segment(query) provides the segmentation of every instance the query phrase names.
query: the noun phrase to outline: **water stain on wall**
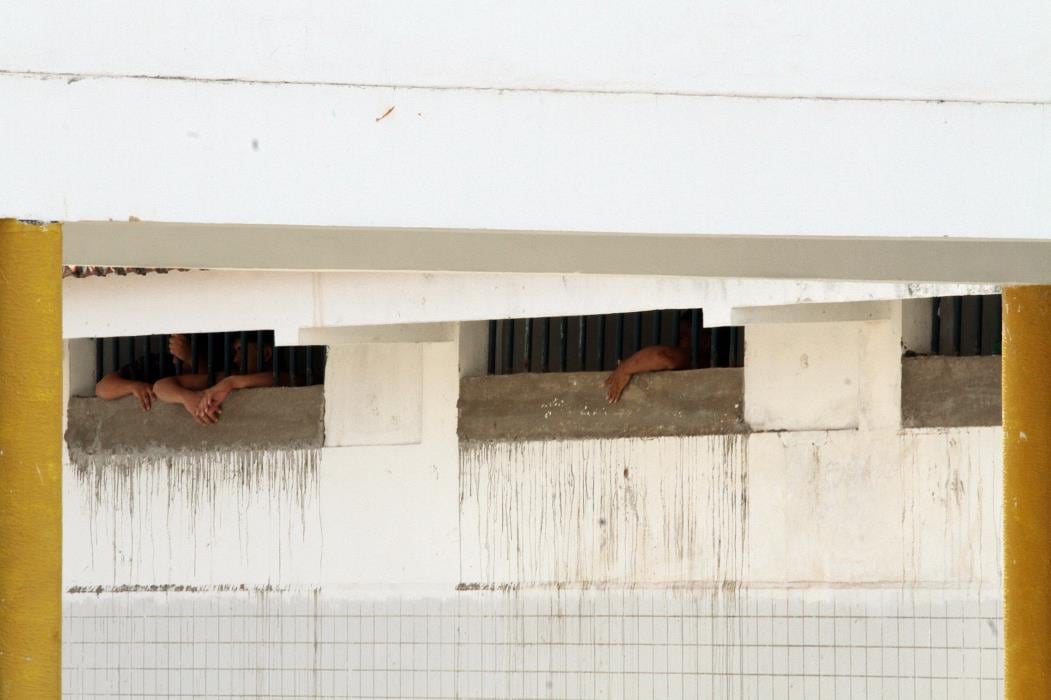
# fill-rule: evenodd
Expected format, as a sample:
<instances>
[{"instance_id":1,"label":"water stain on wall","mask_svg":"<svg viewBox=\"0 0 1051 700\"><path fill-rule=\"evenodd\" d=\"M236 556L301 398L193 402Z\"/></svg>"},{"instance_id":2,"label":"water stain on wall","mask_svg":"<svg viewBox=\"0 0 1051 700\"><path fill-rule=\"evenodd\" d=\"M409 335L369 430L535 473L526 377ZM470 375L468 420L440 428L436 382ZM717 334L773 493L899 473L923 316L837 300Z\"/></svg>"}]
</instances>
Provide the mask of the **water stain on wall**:
<instances>
[{"instance_id":1,"label":"water stain on wall","mask_svg":"<svg viewBox=\"0 0 1051 700\"><path fill-rule=\"evenodd\" d=\"M684 584L736 589L744 572L748 515L747 440L742 435L679 438L518 442L466 442L460 448L461 580L486 586L575 586Z\"/></svg>"},{"instance_id":2,"label":"water stain on wall","mask_svg":"<svg viewBox=\"0 0 1051 700\"><path fill-rule=\"evenodd\" d=\"M150 582L193 580L202 561L214 555L213 544L220 539L230 541L236 532L240 553L246 561L254 550L276 555L278 572L297 541L302 542L315 527L319 494L318 468L320 449L254 450L173 453L166 456L151 454L75 455L69 466L84 507L91 546L91 568L109 565L113 583L135 583L143 573ZM172 559L179 550L191 556L192 572L183 569ZM263 516L268 527L256 527L250 521L256 512ZM159 543L168 557L156 555Z\"/></svg>"}]
</instances>

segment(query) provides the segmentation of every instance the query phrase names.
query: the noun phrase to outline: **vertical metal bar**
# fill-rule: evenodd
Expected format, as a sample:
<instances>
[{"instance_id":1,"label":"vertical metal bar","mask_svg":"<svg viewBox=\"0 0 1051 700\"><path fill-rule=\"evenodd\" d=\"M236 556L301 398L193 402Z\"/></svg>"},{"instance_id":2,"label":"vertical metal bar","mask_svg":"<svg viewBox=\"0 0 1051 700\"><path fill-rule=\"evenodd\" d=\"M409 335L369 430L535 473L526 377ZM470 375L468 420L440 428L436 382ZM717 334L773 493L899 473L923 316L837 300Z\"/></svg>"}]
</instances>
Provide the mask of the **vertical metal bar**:
<instances>
[{"instance_id":1,"label":"vertical metal bar","mask_svg":"<svg viewBox=\"0 0 1051 700\"><path fill-rule=\"evenodd\" d=\"M497 327L497 320L489 320L488 325L488 375L496 375Z\"/></svg>"},{"instance_id":2,"label":"vertical metal bar","mask_svg":"<svg viewBox=\"0 0 1051 700\"><path fill-rule=\"evenodd\" d=\"M1002 354L1003 324L1003 318L1002 295L995 295L991 322L993 325L993 340L991 350L992 354Z\"/></svg>"},{"instance_id":3,"label":"vertical metal bar","mask_svg":"<svg viewBox=\"0 0 1051 700\"><path fill-rule=\"evenodd\" d=\"M729 329L729 340L728 365L730 367L737 367L738 361L739 327L731 326Z\"/></svg>"},{"instance_id":4,"label":"vertical metal bar","mask_svg":"<svg viewBox=\"0 0 1051 700\"><path fill-rule=\"evenodd\" d=\"M296 387L296 375L297 371L295 350L294 346L290 346L287 348L288 360L289 382L289 386Z\"/></svg>"},{"instance_id":5,"label":"vertical metal bar","mask_svg":"<svg viewBox=\"0 0 1051 700\"><path fill-rule=\"evenodd\" d=\"M715 368L719 366L719 343L721 339L721 328L710 328L710 348L709 367Z\"/></svg>"},{"instance_id":6,"label":"vertical metal bar","mask_svg":"<svg viewBox=\"0 0 1051 700\"><path fill-rule=\"evenodd\" d=\"M543 318L541 326L541 336L540 359L541 372L549 372L549 351L551 318Z\"/></svg>"},{"instance_id":7,"label":"vertical metal bar","mask_svg":"<svg viewBox=\"0 0 1051 700\"><path fill-rule=\"evenodd\" d=\"M534 319L527 317L524 321L523 344L523 366L525 372L532 372L532 328Z\"/></svg>"},{"instance_id":8,"label":"vertical metal bar","mask_svg":"<svg viewBox=\"0 0 1051 700\"><path fill-rule=\"evenodd\" d=\"M111 344L111 357L112 371L115 372L119 371L120 367L120 337L113 337Z\"/></svg>"},{"instance_id":9,"label":"vertical metal bar","mask_svg":"<svg viewBox=\"0 0 1051 700\"><path fill-rule=\"evenodd\" d=\"M190 344L191 356L190 360L191 366L191 373L197 374L199 369L198 364L198 334L194 333L190 333Z\"/></svg>"},{"instance_id":10,"label":"vertical metal bar","mask_svg":"<svg viewBox=\"0 0 1051 700\"><path fill-rule=\"evenodd\" d=\"M229 332L223 332L223 360L224 376L230 376L232 368L232 357L231 359L232 349L231 340Z\"/></svg>"},{"instance_id":11,"label":"vertical metal bar","mask_svg":"<svg viewBox=\"0 0 1051 700\"><path fill-rule=\"evenodd\" d=\"M577 351L578 359L578 371L587 371L587 317L582 315L578 321L578 347Z\"/></svg>"},{"instance_id":12,"label":"vertical metal bar","mask_svg":"<svg viewBox=\"0 0 1051 700\"><path fill-rule=\"evenodd\" d=\"M698 309L692 309L690 312L690 366L695 369L699 367L700 345L700 313Z\"/></svg>"},{"instance_id":13,"label":"vertical metal bar","mask_svg":"<svg viewBox=\"0 0 1051 700\"><path fill-rule=\"evenodd\" d=\"M96 383L102 379L104 369L103 365L104 361L104 341L100 338L95 338L95 379Z\"/></svg>"},{"instance_id":14,"label":"vertical metal bar","mask_svg":"<svg viewBox=\"0 0 1051 700\"><path fill-rule=\"evenodd\" d=\"M504 334L503 361L502 374L508 374L513 373L514 343L515 330L514 325L514 319L506 319L503 321L504 327Z\"/></svg>"},{"instance_id":15,"label":"vertical metal bar","mask_svg":"<svg viewBox=\"0 0 1051 700\"><path fill-rule=\"evenodd\" d=\"M604 314L597 317L596 342L598 357L598 363L597 367L599 371L603 371L607 368L605 363L606 355L606 317Z\"/></svg>"},{"instance_id":16,"label":"vertical metal bar","mask_svg":"<svg viewBox=\"0 0 1051 700\"><path fill-rule=\"evenodd\" d=\"M642 346L642 336L643 312L636 312L634 315L634 323L633 352L638 352Z\"/></svg>"},{"instance_id":17,"label":"vertical metal bar","mask_svg":"<svg viewBox=\"0 0 1051 700\"><path fill-rule=\"evenodd\" d=\"M980 295L975 297L976 304L975 323L977 337L976 342L976 354L980 356L984 354L983 350L984 346L983 342L984 338L984 305L985 297Z\"/></svg>"},{"instance_id":18,"label":"vertical metal bar","mask_svg":"<svg viewBox=\"0 0 1051 700\"><path fill-rule=\"evenodd\" d=\"M275 345L272 350L272 355L271 357L272 361L273 383L274 386L280 386L280 364L279 359L280 357L279 348Z\"/></svg>"},{"instance_id":19,"label":"vertical metal bar","mask_svg":"<svg viewBox=\"0 0 1051 700\"><path fill-rule=\"evenodd\" d=\"M314 348L308 346L305 350L304 362L305 360L305 384L310 387L314 384L312 356Z\"/></svg>"},{"instance_id":20,"label":"vertical metal bar","mask_svg":"<svg viewBox=\"0 0 1051 700\"><path fill-rule=\"evenodd\" d=\"M264 367L265 363L264 346L264 335L263 331L257 331L256 336L256 372L261 372L265 371ZM272 359L275 366L277 361L276 359L277 351L275 346L272 350ZM275 374L275 386L276 384L277 377ZM245 354L247 354L247 350L245 350Z\"/></svg>"},{"instance_id":21,"label":"vertical metal bar","mask_svg":"<svg viewBox=\"0 0 1051 700\"><path fill-rule=\"evenodd\" d=\"M746 328L743 326L738 328L737 351L736 366L743 367L744 363L746 348Z\"/></svg>"},{"instance_id":22,"label":"vertical metal bar","mask_svg":"<svg viewBox=\"0 0 1051 700\"><path fill-rule=\"evenodd\" d=\"M953 351L956 356L961 355L962 349L962 322L963 320L962 307L963 296L953 296Z\"/></svg>"},{"instance_id":23,"label":"vertical metal bar","mask_svg":"<svg viewBox=\"0 0 1051 700\"><path fill-rule=\"evenodd\" d=\"M162 378L168 376L168 369L170 361L170 355L168 345L168 337L162 334L159 338L160 349L159 358L159 377Z\"/></svg>"},{"instance_id":24,"label":"vertical metal bar","mask_svg":"<svg viewBox=\"0 0 1051 700\"><path fill-rule=\"evenodd\" d=\"M565 372L567 363L567 348L568 318L564 316L559 318L559 372Z\"/></svg>"},{"instance_id":25,"label":"vertical metal bar","mask_svg":"<svg viewBox=\"0 0 1051 700\"><path fill-rule=\"evenodd\" d=\"M930 351L932 355L936 355L940 354L941 320L941 297L934 297L931 301L931 328Z\"/></svg>"},{"instance_id":26,"label":"vertical metal bar","mask_svg":"<svg viewBox=\"0 0 1051 700\"><path fill-rule=\"evenodd\" d=\"M660 345L662 341L662 313L660 310L652 312L652 345Z\"/></svg>"},{"instance_id":27,"label":"vertical metal bar","mask_svg":"<svg viewBox=\"0 0 1051 700\"><path fill-rule=\"evenodd\" d=\"M151 349L151 336L144 336L144 350L143 361L144 381L151 383L152 372L150 359Z\"/></svg>"},{"instance_id":28,"label":"vertical metal bar","mask_svg":"<svg viewBox=\"0 0 1051 700\"><path fill-rule=\"evenodd\" d=\"M240 336L240 354L239 371L242 375L247 373L248 357L249 350L247 337L248 335L246 331L241 331ZM261 363L256 367L257 371L262 371Z\"/></svg>"},{"instance_id":29,"label":"vertical metal bar","mask_svg":"<svg viewBox=\"0 0 1051 700\"><path fill-rule=\"evenodd\" d=\"M214 334L210 333L206 333L206 340L207 366L207 382L209 386L214 385L216 380L216 366L214 354Z\"/></svg>"},{"instance_id":30,"label":"vertical metal bar","mask_svg":"<svg viewBox=\"0 0 1051 700\"><path fill-rule=\"evenodd\" d=\"M614 364L619 363L623 358L624 321L624 314L620 313L615 316L614 343Z\"/></svg>"}]
</instances>

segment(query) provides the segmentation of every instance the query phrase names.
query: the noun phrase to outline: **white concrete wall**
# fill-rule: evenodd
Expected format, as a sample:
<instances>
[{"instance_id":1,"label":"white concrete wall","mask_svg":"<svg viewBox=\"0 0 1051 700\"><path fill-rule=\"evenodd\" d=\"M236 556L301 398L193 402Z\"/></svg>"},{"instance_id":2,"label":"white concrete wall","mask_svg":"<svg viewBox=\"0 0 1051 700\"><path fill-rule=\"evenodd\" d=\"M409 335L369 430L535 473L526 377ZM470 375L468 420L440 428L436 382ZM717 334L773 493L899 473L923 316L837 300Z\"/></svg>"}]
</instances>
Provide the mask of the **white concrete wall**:
<instances>
[{"instance_id":1,"label":"white concrete wall","mask_svg":"<svg viewBox=\"0 0 1051 700\"><path fill-rule=\"evenodd\" d=\"M736 309L764 306L765 318L759 322L796 321L801 309L819 303L888 300L958 294L994 293L995 288L983 285L910 284L597 275L541 275L437 274L374 272L316 272L189 271L63 280L63 333L66 338L105 337L159 333L274 328L280 345L317 342L321 330L348 327L624 312L655 309L704 307L706 326L729 326ZM345 342L331 334L325 342Z\"/></svg>"},{"instance_id":2,"label":"white concrete wall","mask_svg":"<svg viewBox=\"0 0 1051 700\"><path fill-rule=\"evenodd\" d=\"M765 433L742 437L667 438L643 440L539 442L469 446L461 453L461 552L464 581L484 584L669 585L823 586L1000 585L1000 430L986 428L900 432L847 430Z\"/></svg>"},{"instance_id":3,"label":"white concrete wall","mask_svg":"<svg viewBox=\"0 0 1051 700\"><path fill-rule=\"evenodd\" d=\"M19 135L0 140L0 160L11 165L0 174L0 212L24 218L71 221L139 218L145 221L693 234L1047 238L1043 223L1050 216L1048 110L1044 102L953 102L869 99L792 99L640 93L348 87L342 85L54 75L0 74L0 92L9 105L6 133Z\"/></svg>"},{"instance_id":4,"label":"white concrete wall","mask_svg":"<svg viewBox=\"0 0 1051 700\"><path fill-rule=\"evenodd\" d=\"M496 6L473 0L436 7L422 0L391 4L375 0L348 5L334 0L293 8L274 0L230 3L218 8L204 1L159 3L148 10L129 0L72 8L56 0L31 3L7 3L0 12L0 26L19 27L6 38L1 67L8 71L226 79L271 82L544 90L635 91L674 93L1022 101L1051 99L1050 51L1045 40L1051 29L1051 13L1042 2L1020 2L1004 7L937 2L920 7L902 0L875 5L851 0L831 8L797 0L781 5L672 0L655 7L631 2L533 3Z\"/></svg>"},{"instance_id":5,"label":"white concrete wall","mask_svg":"<svg viewBox=\"0 0 1051 700\"><path fill-rule=\"evenodd\" d=\"M458 390L457 351L455 343L417 345L422 403L412 406L419 421L413 441L396 435L386 442L407 444L367 445L346 428L336 437L349 446L324 448L316 472L305 471L274 453L272 476L249 488L205 459L172 473L165 465L149 466L92 482L67 464L64 482L64 587L179 585L202 586L283 586L423 584L447 588L457 582L457 449L455 404ZM326 425L348 428L366 412L376 412L377 404L334 402L329 408ZM332 354L327 378L338 383L347 370L361 369L352 357L338 351ZM375 382L391 381L394 387L406 367L376 361L371 367ZM399 416L406 409L403 396L377 395L388 410L379 412Z\"/></svg>"},{"instance_id":6,"label":"white concrete wall","mask_svg":"<svg viewBox=\"0 0 1051 700\"><path fill-rule=\"evenodd\" d=\"M746 366L746 417L756 434L744 437L532 443L459 448L455 430L459 373L478 363L482 345L456 342L337 347L329 353L326 424L328 439L317 470L251 492L200 464L200 477L145 467L97 485L71 472L66 482L67 585L225 584L368 585L383 583L426 584L668 583L730 579L759 585L793 583L996 582L998 430L899 431L900 314L894 320L749 327ZM719 560L743 562L741 570L713 569L712 545L727 548ZM944 523L934 531L915 524Z\"/></svg>"},{"instance_id":7,"label":"white concrete wall","mask_svg":"<svg viewBox=\"0 0 1051 700\"><path fill-rule=\"evenodd\" d=\"M327 375L332 397L326 422L347 446L322 448L316 473L266 457L277 470L248 490L207 463L185 465L175 473L146 466L93 483L68 466L64 486L65 587L64 680L66 694L293 697L313 694L414 697L513 698L807 697L816 692L837 696L1001 697L1000 429L901 430L893 412L901 334L899 303L886 319L837 323L789 323L749 327L746 377L753 401L765 402L770 431L739 436L459 445L455 430L459 375L479 366L479 324L464 324L449 342L360 345L331 351ZM823 375L800 373L789 387L775 383L784 357L797 362L797 351L811 355L837 379L850 378L850 426L830 423L840 414L810 407L806 430L784 397L795 394L798 408L831 392ZM404 440L404 430L373 445L361 445L354 421L409 414L419 409L418 440ZM394 387L418 371L420 392L416 406ZM375 399L356 404L347 388L365 380ZM357 313L345 300L335 311L315 304L324 313Z\"/></svg>"}]
</instances>

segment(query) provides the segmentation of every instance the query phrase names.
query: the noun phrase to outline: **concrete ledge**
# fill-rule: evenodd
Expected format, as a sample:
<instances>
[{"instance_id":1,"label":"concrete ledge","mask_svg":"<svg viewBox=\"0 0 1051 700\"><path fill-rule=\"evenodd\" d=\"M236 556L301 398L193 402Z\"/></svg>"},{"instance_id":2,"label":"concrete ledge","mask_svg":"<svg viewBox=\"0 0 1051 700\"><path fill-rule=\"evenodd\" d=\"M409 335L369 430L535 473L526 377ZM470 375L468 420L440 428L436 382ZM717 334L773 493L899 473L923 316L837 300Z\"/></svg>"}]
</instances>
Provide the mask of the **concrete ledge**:
<instances>
[{"instance_id":1,"label":"concrete ledge","mask_svg":"<svg viewBox=\"0 0 1051 700\"><path fill-rule=\"evenodd\" d=\"M635 377L617 405L606 403L603 381L606 372L523 374L463 378L461 382L458 434L462 440L524 440L726 434L748 432L743 417L743 369L735 368L652 373Z\"/></svg>"},{"instance_id":2,"label":"concrete ledge","mask_svg":"<svg viewBox=\"0 0 1051 700\"><path fill-rule=\"evenodd\" d=\"M901 402L903 427L910 428L939 427L995 426L1001 425L1001 356L944 357L940 356L903 357L902 364L902 385Z\"/></svg>"},{"instance_id":3,"label":"concrete ledge","mask_svg":"<svg viewBox=\"0 0 1051 700\"><path fill-rule=\"evenodd\" d=\"M144 413L134 396L114 401L74 397L70 399L66 439L73 462L83 457L140 454L145 457L167 457L177 453L211 451L319 448L323 446L324 386L318 385L298 388L262 388L235 392L225 401L222 419L214 426L201 426L195 423L181 406L156 403L150 411Z\"/></svg>"}]
</instances>

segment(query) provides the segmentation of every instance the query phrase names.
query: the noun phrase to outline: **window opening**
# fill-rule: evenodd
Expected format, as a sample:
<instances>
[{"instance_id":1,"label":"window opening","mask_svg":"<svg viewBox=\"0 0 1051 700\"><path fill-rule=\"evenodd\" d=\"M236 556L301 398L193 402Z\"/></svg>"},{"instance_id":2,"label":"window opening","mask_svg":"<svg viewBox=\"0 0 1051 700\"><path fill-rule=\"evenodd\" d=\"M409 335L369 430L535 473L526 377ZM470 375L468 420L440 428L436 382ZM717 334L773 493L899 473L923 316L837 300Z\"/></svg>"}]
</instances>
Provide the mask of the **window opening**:
<instances>
[{"instance_id":1,"label":"window opening","mask_svg":"<svg viewBox=\"0 0 1051 700\"><path fill-rule=\"evenodd\" d=\"M657 310L613 314L489 320L488 325L488 375L534 372L606 371L644 347L655 345L679 346L682 334L689 334L690 368L727 367L742 367L744 358L744 327L703 328L703 309Z\"/></svg>"},{"instance_id":2,"label":"window opening","mask_svg":"<svg viewBox=\"0 0 1051 700\"><path fill-rule=\"evenodd\" d=\"M988 295L936 297L931 299L931 320L930 353L934 355L957 356L1002 355L1002 296L997 294Z\"/></svg>"},{"instance_id":3,"label":"window opening","mask_svg":"<svg viewBox=\"0 0 1051 700\"><path fill-rule=\"evenodd\" d=\"M170 335L127 336L95 338L95 382L99 382L108 373L117 372L126 378L150 382L172 375L207 373L209 385L214 384L219 375L244 374L250 371L273 371L276 385L307 386L324 383L326 346L273 346L273 330L243 330L230 332L198 333L183 334L189 349L189 366L170 353ZM270 359L265 358L266 347L273 347Z\"/></svg>"}]
</instances>

